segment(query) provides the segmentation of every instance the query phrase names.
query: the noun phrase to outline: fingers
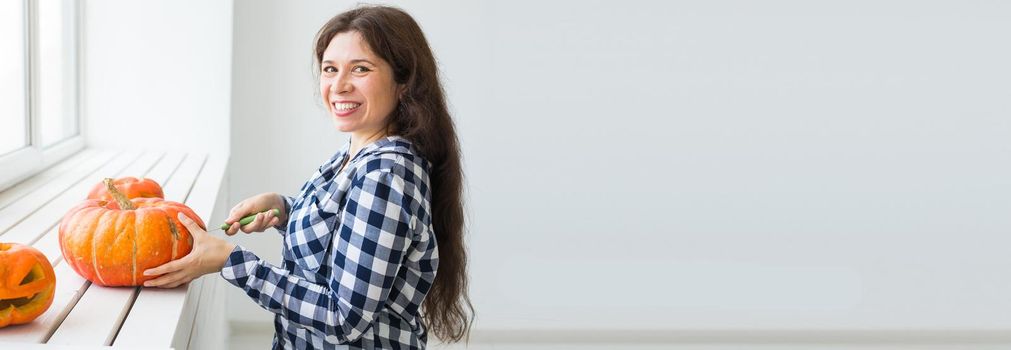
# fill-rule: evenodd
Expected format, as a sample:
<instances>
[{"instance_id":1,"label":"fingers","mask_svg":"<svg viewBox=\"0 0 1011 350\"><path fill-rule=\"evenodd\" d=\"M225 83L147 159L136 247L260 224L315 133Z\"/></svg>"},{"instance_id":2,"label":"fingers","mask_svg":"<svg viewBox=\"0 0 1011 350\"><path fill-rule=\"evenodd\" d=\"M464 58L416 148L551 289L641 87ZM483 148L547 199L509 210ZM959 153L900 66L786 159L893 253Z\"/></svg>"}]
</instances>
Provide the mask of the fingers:
<instances>
[{"instance_id":1,"label":"fingers","mask_svg":"<svg viewBox=\"0 0 1011 350\"><path fill-rule=\"evenodd\" d=\"M188 217L182 212L179 212L177 216L179 220L187 229L190 233L195 235L197 231L198 232L207 232L201 228L197 223Z\"/></svg>"},{"instance_id":2,"label":"fingers","mask_svg":"<svg viewBox=\"0 0 1011 350\"><path fill-rule=\"evenodd\" d=\"M235 234L240 230L241 226L238 222L232 222L228 229L224 232L230 236Z\"/></svg>"},{"instance_id":3,"label":"fingers","mask_svg":"<svg viewBox=\"0 0 1011 350\"><path fill-rule=\"evenodd\" d=\"M147 287L174 288L188 282L193 279L189 275L181 271L177 272L166 274L154 279L150 280L144 282L144 286Z\"/></svg>"},{"instance_id":4,"label":"fingers","mask_svg":"<svg viewBox=\"0 0 1011 350\"><path fill-rule=\"evenodd\" d=\"M156 267L146 270L142 273L146 276L150 276L167 274L175 272L183 269L186 264L180 259L178 260L174 260Z\"/></svg>"},{"instance_id":5,"label":"fingers","mask_svg":"<svg viewBox=\"0 0 1011 350\"><path fill-rule=\"evenodd\" d=\"M245 199L232 208L224 222L231 226L224 232L228 235L233 235L241 231L248 233L263 231L272 226L276 226L280 221L271 209L284 208L284 201L282 197L275 193L263 193ZM242 218L256 214L253 220L244 225L240 224L236 225Z\"/></svg>"},{"instance_id":6,"label":"fingers","mask_svg":"<svg viewBox=\"0 0 1011 350\"><path fill-rule=\"evenodd\" d=\"M157 278L146 281L142 284L146 287L157 287L165 285L168 283L174 283L178 278L178 274L166 274Z\"/></svg>"},{"instance_id":7,"label":"fingers","mask_svg":"<svg viewBox=\"0 0 1011 350\"><path fill-rule=\"evenodd\" d=\"M194 260L193 255L196 251L180 259L174 260L154 268L148 269L142 273L146 276L154 276L161 275L158 277L144 282L143 286L148 287L173 288L200 276L197 272L193 271Z\"/></svg>"},{"instance_id":8,"label":"fingers","mask_svg":"<svg viewBox=\"0 0 1011 350\"><path fill-rule=\"evenodd\" d=\"M247 232L245 233L250 233L258 231L258 229L262 224L262 220L263 214L261 213L255 215L254 220L247 224L242 227L242 231Z\"/></svg>"},{"instance_id":9,"label":"fingers","mask_svg":"<svg viewBox=\"0 0 1011 350\"><path fill-rule=\"evenodd\" d=\"M269 211L258 213L251 222L241 227L241 230L247 233L257 232L261 232L272 226L277 225L278 221L276 217L273 212L268 210Z\"/></svg>"},{"instance_id":10,"label":"fingers","mask_svg":"<svg viewBox=\"0 0 1011 350\"><path fill-rule=\"evenodd\" d=\"M238 204L231 209L229 215L225 220L226 223L231 223L239 221L243 217L250 212L249 204L248 206L245 201Z\"/></svg>"},{"instance_id":11,"label":"fingers","mask_svg":"<svg viewBox=\"0 0 1011 350\"><path fill-rule=\"evenodd\" d=\"M265 224L271 222L273 218L275 218L273 211L268 209L268 210L263 212L263 221Z\"/></svg>"}]
</instances>

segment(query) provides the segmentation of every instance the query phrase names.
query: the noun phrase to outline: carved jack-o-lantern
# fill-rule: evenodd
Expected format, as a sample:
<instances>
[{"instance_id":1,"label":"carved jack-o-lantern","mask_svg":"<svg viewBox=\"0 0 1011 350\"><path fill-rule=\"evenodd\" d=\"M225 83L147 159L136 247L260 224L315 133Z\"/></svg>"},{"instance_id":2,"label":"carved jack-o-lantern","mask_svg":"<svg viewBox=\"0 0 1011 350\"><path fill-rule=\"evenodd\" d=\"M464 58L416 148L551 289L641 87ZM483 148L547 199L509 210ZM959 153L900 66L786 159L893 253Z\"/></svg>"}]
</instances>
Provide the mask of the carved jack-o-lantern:
<instances>
[{"instance_id":1,"label":"carved jack-o-lantern","mask_svg":"<svg viewBox=\"0 0 1011 350\"><path fill-rule=\"evenodd\" d=\"M30 322L47 310L53 302L56 280L54 270L48 259L39 251L31 247L13 243L0 243L0 328L13 324L21 324Z\"/></svg>"}]
</instances>

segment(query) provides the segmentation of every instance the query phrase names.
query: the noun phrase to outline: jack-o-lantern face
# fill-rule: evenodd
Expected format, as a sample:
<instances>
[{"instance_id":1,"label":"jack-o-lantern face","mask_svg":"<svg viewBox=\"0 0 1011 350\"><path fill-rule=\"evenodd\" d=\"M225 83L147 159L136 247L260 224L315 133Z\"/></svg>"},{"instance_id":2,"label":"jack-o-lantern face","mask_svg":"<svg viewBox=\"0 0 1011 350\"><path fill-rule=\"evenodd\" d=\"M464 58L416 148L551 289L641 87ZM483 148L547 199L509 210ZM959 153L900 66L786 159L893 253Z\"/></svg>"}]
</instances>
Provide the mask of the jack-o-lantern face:
<instances>
[{"instance_id":1,"label":"jack-o-lantern face","mask_svg":"<svg viewBox=\"0 0 1011 350\"><path fill-rule=\"evenodd\" d=\"M0 243L0 328L13 324L21 324L30 322L47 310L52 303L54 295L56 279L52 265L42 253L31 247L13 243Z\"/></svg>"}]
</instances>

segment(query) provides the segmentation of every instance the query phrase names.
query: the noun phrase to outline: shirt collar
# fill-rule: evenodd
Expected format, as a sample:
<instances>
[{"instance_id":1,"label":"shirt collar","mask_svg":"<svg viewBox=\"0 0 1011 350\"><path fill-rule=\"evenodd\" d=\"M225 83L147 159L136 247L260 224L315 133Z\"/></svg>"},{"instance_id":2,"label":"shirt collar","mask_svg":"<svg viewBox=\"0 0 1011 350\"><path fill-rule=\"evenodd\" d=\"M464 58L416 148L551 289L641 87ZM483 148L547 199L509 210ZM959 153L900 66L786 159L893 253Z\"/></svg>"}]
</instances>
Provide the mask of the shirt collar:
<instances>
[{"instance_id":1,"label":"shirt collar","mask_svg":"<svg viewBox=\"0 0 1011 350\"><path fill-rule=\"evenodd\" d=\"M366 155L373 153L383 153L387 152L404 153L409 153L411 145L410 141L398 135L391 135L377 140L365 145L351 160L351 163ZM350 138L349 140L344 151L347 152L350 148Z\"/></svg>"},{"instance_id":2,"label":"shirt collar","mask_svg":"<svg viewBox=\"0 0 1011 350\"><path fill-rule=\"evenodd\" d=\"M385 153L389 152L411 154L413 150L413 144L407 139L397 135L391 135L374 141L362 147L359 151L347 164L351 164L366 155L374 153ZM324 167L321 167L321 173L334 172L338 171L342 163L348 156L351 145L351 141L349 137L343 147L328 161Z\"/></svg>"}]
</instances>

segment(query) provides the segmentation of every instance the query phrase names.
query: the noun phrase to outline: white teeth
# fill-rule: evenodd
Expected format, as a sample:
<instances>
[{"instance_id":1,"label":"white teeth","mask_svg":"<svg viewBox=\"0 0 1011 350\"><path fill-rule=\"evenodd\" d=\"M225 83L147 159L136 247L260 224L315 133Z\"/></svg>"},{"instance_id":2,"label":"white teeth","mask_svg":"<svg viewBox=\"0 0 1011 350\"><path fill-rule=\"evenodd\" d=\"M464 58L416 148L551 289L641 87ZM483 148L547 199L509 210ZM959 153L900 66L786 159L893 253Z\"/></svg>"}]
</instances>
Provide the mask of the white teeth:
<instances>
[{"instance_id":1,"label":"white teeth","mask_svg":"<svg viewBox=\"0 0 1011 350\"><path fill-rule=\"evenodd\" d=\"M341 111L345 111L350 110L356 108L362 104L359 103L334 103L333 105L335 110Z\"/></svg>"}]
</instances>

